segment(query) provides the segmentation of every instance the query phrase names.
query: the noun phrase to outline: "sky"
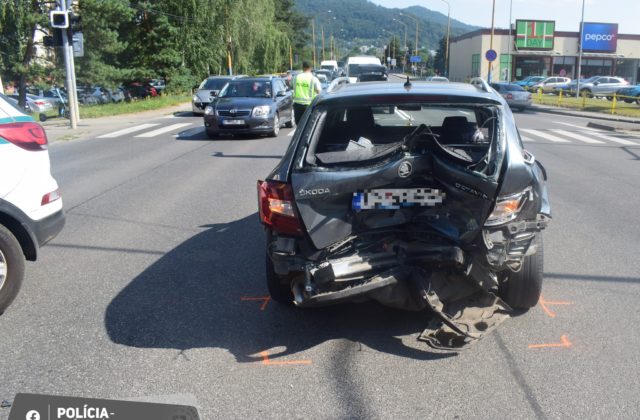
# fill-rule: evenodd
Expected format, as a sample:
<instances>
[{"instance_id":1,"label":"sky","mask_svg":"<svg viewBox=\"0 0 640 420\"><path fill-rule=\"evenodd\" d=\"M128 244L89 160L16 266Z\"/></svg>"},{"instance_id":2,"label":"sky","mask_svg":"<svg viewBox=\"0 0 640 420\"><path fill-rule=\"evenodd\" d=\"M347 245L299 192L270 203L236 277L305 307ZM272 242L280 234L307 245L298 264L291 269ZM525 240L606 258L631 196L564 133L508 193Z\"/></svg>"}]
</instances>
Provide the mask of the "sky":
<instances>
[{"instance_id":1,"label":"sky","mask_svg":"<svg viewBox=\"0 0 640 420\"><path fill-rule=\"evenodd\" d=\"M581 18L582 0L494 0L496 1L495 26L499 28L508 28L510 3L512 2L512 18L514 22L518 19L556 20L556 31L578 31ZM585 7L585 22L602 22L619 24L618 32L625 34L640 34L640 0L586 0ZM448 0L451 7L451 17L468 24L485 27L491 27L491 18L492 0ZM447 6L443 0L369 0L376 4L391 8L402 8L417 5L447 14Z\"/></svg>"}]
</instances>

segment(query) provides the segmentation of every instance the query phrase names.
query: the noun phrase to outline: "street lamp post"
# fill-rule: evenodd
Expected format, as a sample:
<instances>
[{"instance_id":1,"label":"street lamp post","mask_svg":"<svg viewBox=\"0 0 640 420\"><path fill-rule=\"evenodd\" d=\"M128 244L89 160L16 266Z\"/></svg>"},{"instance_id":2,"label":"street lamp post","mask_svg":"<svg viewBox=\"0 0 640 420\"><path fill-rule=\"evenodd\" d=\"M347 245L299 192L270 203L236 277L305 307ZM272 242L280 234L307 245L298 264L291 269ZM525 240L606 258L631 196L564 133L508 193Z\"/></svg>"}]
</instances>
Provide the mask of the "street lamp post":
<instances>
[{"instance_id":1,"label":"street lamp post","mask_svg":"<svg viewBox=\"0 0 640 420\"><path fill-rule=\"evenodd\" d=\"M418 48L418 44L419 24L419 20L416 18L412 16L401 13L399 14L402 16L407 17L414 20L416 23L416 38L415 42L414 55L417 55Z\"/></svg>"},{"instance_id":2,"label":"street lamp post","mask_svg":"<svg viewBox=\"0 0 640 420\"><path fill-rule=\"evenodd\" d=\"M582 39L584 31L584 20L585 4L585 0L582 0L582 11L581 24L581 28L579 36L580 37L579 42L579 47L578 66L576 78L577 79L576 86L576 98L579 98L580 94L580 86L581 68L582 62L583 46Z\"/></svg>"},{"instance_id":3,"label":"street lamp post","mask_svg":"<svg viewBox=\"0 0 640 420\"><path fill-rule=\"evenodd\" d=\"M494 27L495 21L495 0L493 0L492 13L491 35L490 36L490 50L493 50ZM487 79L488 83L491 83L492 62L488 61L489 66L488 67L488 77Z\"/></svg>"},{"instance_id":4,"label":"street lamp post","mask_svg":"<svg viewBox=\"0 0 640 420\"><path fill-rule=\"evenodd\" d=\"M449 51L450 29L450 5L448 0L440 0L442 1L446 4L448 8L448 12L447 19L448 20L447 27L447 33L445 51L445 77L449 77Z\"/></svg>"}]
</instances>

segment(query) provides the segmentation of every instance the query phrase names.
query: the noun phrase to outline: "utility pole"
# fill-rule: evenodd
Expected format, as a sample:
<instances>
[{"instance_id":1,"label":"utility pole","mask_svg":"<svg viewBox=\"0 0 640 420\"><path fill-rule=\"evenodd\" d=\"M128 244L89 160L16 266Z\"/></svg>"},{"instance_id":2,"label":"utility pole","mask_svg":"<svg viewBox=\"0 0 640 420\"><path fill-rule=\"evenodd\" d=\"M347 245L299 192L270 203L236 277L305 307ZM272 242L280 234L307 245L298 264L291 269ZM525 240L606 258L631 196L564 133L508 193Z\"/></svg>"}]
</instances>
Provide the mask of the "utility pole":
<instances>
[{"instance_id":1,"label":"utility pole","mask_svg":"<svg viewBox=\"0 0 640 420\"><path fill-rule=\"evenodd\" d=\"M289 62L290 64L289 69L292 70L293 68L293 59L292 50L292 46L290 43L289 50Z\"/></svg>"},{"instance_id":2,"label":"utility pole","mask_svg":"<svg viewBox=\"0 0 640 420\"><path fill-rule=\"evenodd\" d=\"M75 130L77 127L78 114L77 105L77 100L74 82L74 70L72 58L73 52L73 48L69 37L68 16L67 19L67 28L62 25L58 26L61 30L63 46L62 46L65 65L66 76L67 96L68 104L69 108L70 128ZM67 12L66 0L57 0L57 12Z\"/></svg>"},{"instance_id":3,"label":"utility pole","mask_svg":"<svg viewBox=\"0 0 640 420\"><path fill-rule=\"evenodd\" d=\"M322 47L322 59L324 62L325 58L325 49L324 36L324 32L323 25L321 25L321 29Z\"/></svg>"},{"instance_id":4,"label":"utility pole","mask_svg":"<svg viewBox=\"0 0 640 420\"><path fill-rule=\"evenodd\" d=\"M313 19L312 22L312 52L313 64L313 68L317 67L316 66L316 50L315 31L315 19Z\"/></svg>"},{"instance_id":5,"label":"utility pole","mask_svg":"<svg viewBox=\"0 0 640 420\"><path fill-rule=\"evenodd\" d=\"M582 39L584 32L584 20L585 4L585 0L582 0L582 8L581 27L579 37L579 47L578 66L576 78L577 82L576 83L576 98L579 98L580 94L580 86L581 70L583 50Z\"/></svg>"},{"instance_id":6,"label":"utility pole","mask_svg":"<svg viewBox=\"0 0 640 420\"><path fill-rule=\"evenodd\" d=\"M490 38L490 50L493 50L494 27L495 19L495 0L493 0L492 15L491 33ZM488 77L487 79L488 83L492 83L491 82L492 62L490 60L488 63Z\"/></svg>"},{"instance_id":7,"label":"utility pole","mask_svg":"<svg viewBox=\"0 0 640 420\"><path fill-rule=\"evenodd\" d=\"M447 34L445 50L445 76L448 77L449 75L449 51L450 29L450 5L448 0L440 0L442 1L447 5L448 9L448 15Z\"/></svg>"},{"instance_id":8,"label":"utility pole","mask_svg":"<svg viewBox=\"0 0 640 420\"><path fill-rule=\"evenodd\" d=\"M508 63L507 67L508 69L507 82L511 84L512 68L512 6L513 0L510 0L509 26L509 30L508 59Z\"/></svg>"}]
</instances>

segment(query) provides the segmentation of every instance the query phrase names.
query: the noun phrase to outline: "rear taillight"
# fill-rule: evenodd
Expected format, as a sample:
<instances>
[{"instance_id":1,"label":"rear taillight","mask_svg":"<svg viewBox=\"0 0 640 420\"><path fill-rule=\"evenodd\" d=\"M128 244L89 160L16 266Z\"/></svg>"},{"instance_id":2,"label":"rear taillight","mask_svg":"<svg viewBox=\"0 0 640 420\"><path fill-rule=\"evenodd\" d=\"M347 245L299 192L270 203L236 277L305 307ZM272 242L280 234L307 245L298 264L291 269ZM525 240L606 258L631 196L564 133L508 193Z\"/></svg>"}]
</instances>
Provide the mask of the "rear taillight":
<instances>
[{"instance_id":1,"label":"rear taillight","mask_svg":"<svg viewBox=\"0 0 640 420\"><path fill-rule=\"evenodd\" d=\"M43 101L34 101L34 104L40 106L44 106L46 103Z\"/></svg>"},{"instance_id":2,"label":"rear taillight","mask_svg":"<svg viewBox=\"0 0 640 420\"><path fill-rule=\"evenodd\" d=\"M39 124L32 122L18 122L0 125L0 137L26 150L32 151L47 150L47 139L45 131Z\"/></svg>"},{"instance_id":3,"label":"rear taillight","mask_svg":"<svg viewBox=\"0 0 640 420\"><path fill-rule=\"evenodd\" d=\"M291 235L302 235L302 229L294 204L293 192L290 184L273 181L258 181L259 214L261 222L274 231L284 234Z\"/></svg>"},{"instance_id":4,"label":"rear taillight","mask_svg":"<svg viewBox=\"0 0 640 420\"><path fill-rule=\"evenodd\" d=\"M510 94L510 93L506 95L506 99L513 99L513 94Z\"/></svg>"},{"instance_id":5,"label":"rear taillight","mask_svg":"<svg viewBox=\"0 0 640 420\"><path fill-rule=\"evenodd\" d=\"M59 190L60 189L56 189L56 190L44 195L41 201L41 205L43 206L57 200L61 198L61 196Z\"/></svg>"}]
</instances>

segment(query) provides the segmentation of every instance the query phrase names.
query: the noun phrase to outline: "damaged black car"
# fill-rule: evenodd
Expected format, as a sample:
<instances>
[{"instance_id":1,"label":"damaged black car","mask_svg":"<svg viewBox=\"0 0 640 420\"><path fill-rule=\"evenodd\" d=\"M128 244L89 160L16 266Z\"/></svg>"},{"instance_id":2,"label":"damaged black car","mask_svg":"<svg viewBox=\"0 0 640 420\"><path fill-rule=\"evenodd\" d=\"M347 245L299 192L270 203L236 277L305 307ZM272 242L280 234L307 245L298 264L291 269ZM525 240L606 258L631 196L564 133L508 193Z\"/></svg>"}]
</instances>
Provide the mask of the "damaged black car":
<instances>
[{"instance_id":1,"label":"damaged black car","mask_svg":"<svg viewBox=\"0 0 640 420\"><path fill-rule=\"evenodd\" d=\"M419 337L436 348L461 348L477 340L516 310L536 306L541 291L543 276L543 244L541 232L551 219L544 167L524 148L512 114L502 97L482 80L469 84L407 83L346 84L317 98L306 112L282 160L258 187L260 220L267 229L266 272L268 290L275 301L309 307L373 299L390 306L412 310L429 310L435 313L434 323Z\"/></svg>"}]
</instances>

